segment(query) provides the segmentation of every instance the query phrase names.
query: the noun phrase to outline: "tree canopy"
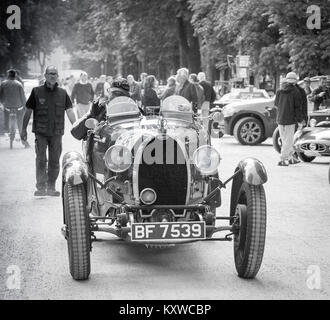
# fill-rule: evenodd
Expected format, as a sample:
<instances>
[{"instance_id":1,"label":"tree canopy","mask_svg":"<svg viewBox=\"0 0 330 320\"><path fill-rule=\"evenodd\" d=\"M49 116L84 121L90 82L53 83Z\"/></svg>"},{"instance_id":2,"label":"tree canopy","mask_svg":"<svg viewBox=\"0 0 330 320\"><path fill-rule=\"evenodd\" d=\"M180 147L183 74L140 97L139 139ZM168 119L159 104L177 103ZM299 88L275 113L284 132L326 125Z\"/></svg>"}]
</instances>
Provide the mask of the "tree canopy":
<instances>
[{"instance_id":1,"label":"tree canopy","mask_svg":"<svg viewBox=\"0 0 330 320\"><path fill-rule=\"evenodd\" d=\"M5 9L11 4L9 0L2 0L0 6L1 27L0 44L0 67L2 71L9 66L17 66L25 71L27 59L33 57L39 59L40 65L44 65L44 58L60 43L72 54L72 66L86 70L95 76L102 72L113 75L126 75L130 73L136 76L143 71L154 74L159 78L164 79L181 67L188 67L191 72L206 71L212 81L216 78L217 70L226 64L228 55L249 55L251 59L251 68L255 75L269 74L275 77L292 69L302 76L330 73L330 8L328 0L234 0L120 0L22 0L19 5L22 13L22 28L18 30L9 30L4 23L8 17ZM315 12L315 5L320 9L320 28L310 28L307 22Z\"/></svg>"}]
</instances>

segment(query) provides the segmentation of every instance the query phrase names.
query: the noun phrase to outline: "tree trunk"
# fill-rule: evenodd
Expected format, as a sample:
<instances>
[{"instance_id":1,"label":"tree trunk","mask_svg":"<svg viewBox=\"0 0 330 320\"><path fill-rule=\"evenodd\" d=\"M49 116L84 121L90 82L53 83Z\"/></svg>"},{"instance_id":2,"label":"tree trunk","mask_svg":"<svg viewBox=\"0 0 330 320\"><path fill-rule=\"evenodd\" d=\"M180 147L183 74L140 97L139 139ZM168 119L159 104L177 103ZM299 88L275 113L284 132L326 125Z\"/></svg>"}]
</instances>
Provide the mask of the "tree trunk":
<instances>
[{"instance_id":1,"label":"tree trunk","mask_svg":"<svg viewBox=\"0 0 330 320\"><path fill-rule=\"evenodd\" d=\"M193 35L194 31L192 26L189 21L187 22L181 17L176 17L177 24L178 36L180 47L180 63L187 63L187 65L180 65L183 66L187 66L190 73L195 72L193 73L198 73L201 69L200 47L198 38Z\"/></svg>"}]
</instances>

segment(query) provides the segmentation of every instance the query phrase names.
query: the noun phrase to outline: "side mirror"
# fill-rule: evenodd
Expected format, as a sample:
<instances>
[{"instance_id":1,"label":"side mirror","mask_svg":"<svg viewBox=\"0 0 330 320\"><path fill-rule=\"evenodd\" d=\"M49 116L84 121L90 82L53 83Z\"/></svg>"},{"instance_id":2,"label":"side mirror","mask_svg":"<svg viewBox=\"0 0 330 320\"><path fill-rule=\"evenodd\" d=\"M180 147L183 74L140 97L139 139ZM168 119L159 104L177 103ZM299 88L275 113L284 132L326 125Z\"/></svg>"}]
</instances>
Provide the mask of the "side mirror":
<instances>
[{"instance_id":1,"label":"side mirror","mask_svg":"<svg viewBox=\"0 0 330 320\"><path fill-rule=\"evenodd\" d=\"M91 129L95 129L98 126L99 122L95 119L94 118L90 118L86 120L85 123L85 127L88 127L86 128L93 130Z\"/></svg>"}]
</instances>

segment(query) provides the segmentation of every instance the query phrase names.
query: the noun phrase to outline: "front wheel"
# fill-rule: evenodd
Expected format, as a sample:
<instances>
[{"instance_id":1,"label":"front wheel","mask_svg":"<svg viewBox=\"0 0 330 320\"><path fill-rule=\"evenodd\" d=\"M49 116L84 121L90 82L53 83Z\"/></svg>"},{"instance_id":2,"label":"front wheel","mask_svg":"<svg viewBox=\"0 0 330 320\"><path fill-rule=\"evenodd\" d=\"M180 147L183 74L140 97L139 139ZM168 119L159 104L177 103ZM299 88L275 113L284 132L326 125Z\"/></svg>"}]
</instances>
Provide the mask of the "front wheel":
<instances>
[{"instance_id":1,"label":"front wheel","mask_svg":"<svg viewBox=\"0 0 330 320\"><path fill-rule=\"evenodd\" d=\"M317 157L313 156L308 156L301 152L298 152L297 154L301 161L302 160L304 162L311 162Z\"/></svg>"},{"instance_id":2,"label":"front wheel","mask_svg":"<svg viewBox=\"0 0 330 320\"><path fill-rule=\"evenodd\" d=\"M65 183L63 191L64 193L64 208L65 222L67 229L67 240L70 272L74 280L84 280L88 279L90 272L90 260L91 240L90 223L86 208L86 194L84 185L79 185L73 186L67 183Z\"/></svg>"},{"instance_id":3,"label":"front wheel","mask_svg":"<svg viewBox=\"0 0 330 320\"><path fill-rule=\"evenodd\" d=\"M257 119L253 117L248 117L238 120L234 127L233 131L234 135L237 141L243 145L256 145L261 143L264 139L264 131L263 124Z\"/></svg>"},{"instance_id":4,"label":"front wheel","mask_svg":"<svg viewBox=\"0 0 330 320\"><path fill-rule=\"evenodd\" d=\"M251 185L244 182L239 192L238 203L237 202L233 225L234 233L234 257L236 269L239 277L246 278L254 278L258 272L262 262L264 250L266 233L266 201L264 189L262 185L258 186Z\"/></svg>"}]
</instances>

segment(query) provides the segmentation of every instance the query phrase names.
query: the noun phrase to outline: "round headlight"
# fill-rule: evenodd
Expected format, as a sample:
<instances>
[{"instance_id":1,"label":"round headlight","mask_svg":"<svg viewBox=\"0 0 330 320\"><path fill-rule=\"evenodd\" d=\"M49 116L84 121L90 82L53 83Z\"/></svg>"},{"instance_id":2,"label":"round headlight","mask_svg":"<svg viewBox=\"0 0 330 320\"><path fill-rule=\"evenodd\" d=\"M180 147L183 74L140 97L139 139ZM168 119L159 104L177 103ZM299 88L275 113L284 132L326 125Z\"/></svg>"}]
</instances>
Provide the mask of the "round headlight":
<instances>
[{"instance_id":1,"label":"round headlight","mask_svg":"<svg viewBox=\"0 0 330 320\"><path fill-rule=\"evenodd\" d=\"M315 127L316 123L317 125L317 120L312 118L310 121L310 127Z\"/></svg>"},{"instance_id":2,"label":"round headlight","mask_svg":"<svg viewBox=\"0 0 330 320\"><path fill-rule=\"evenodd\" d=\"M130 151L127 147L120 145L112 145L106 152L104 156L104 160L107 167L112 171L118 173L126 171L131 165L132 163L132 155Z\"/></svg>"},{"instance_id":3,"label":"round headlight","mask_svg":"<svg viewBox=\"0 0 330 320\"><path fill-rule=\"evenodd\" d=\"M208 145L204 145L206 146L202 146L195 151L193 155L193 162L197 169L204 175L211 175L217 172L219 164L221 159L220 155L217 150L212 147Z\"/></svg>"},{"instance_id":4,"label":"round headlight","mask_svg":"<svg viewBox=\"0 0 330 320\"><path fill-rule=\"evenodd\" d=\"M147 189L142 190L140 194L140 198L143 203L147 205L151 205L152 204L156 201L157 197L156 193L153 189L149 188L145 188Z\"/></svg>"}]
</instances>

